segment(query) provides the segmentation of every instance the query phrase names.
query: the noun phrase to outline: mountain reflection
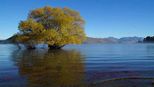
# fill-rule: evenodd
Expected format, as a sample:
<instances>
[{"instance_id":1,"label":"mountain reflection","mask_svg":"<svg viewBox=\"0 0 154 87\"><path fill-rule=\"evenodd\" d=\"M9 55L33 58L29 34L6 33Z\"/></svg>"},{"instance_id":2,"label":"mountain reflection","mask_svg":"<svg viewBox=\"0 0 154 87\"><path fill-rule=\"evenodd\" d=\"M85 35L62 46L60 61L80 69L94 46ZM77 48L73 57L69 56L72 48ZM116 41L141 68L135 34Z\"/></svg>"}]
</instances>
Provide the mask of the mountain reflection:
<instances>
[{"instance_id":1,"label":"mountain reflection","mask_svg":"<svg viewBox=\"0 0 154 87\"><path fill-rule=\"evenodd\" d=\"M84 80L85 82L84 75L84 69L83 58L80 54L79 52L72 50L74 51L58 50L52 50L48 51L42 50L18 50L20 51L15 51L12 56L13 56L13 60L15 63L19 68L19 73L21 76L25 76L27 80L27 87L84 87L85 85Z\"/></svg>"}]
</instances>

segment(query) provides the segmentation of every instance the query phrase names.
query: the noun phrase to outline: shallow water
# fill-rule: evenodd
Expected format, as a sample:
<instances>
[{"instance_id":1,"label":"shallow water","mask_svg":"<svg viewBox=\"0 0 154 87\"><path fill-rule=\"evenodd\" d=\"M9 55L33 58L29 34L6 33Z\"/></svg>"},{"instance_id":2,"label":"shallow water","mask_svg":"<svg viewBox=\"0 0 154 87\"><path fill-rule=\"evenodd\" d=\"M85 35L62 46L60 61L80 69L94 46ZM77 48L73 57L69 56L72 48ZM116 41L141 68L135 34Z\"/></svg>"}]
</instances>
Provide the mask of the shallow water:
<instances>
[{"instance_id":1,"label":"shallow water","mask_svg":"<svg viewBox=\"0 0 154 87\"><path fill-rule=\"evenodd\" d=\"M44 49L30 50L18 50L15 46L11 45L0 45L0 87L154 87L154 44L91 44L87 45L71 45L67 46L62 50L48 50Z\"/></svg>"}]
</instances>

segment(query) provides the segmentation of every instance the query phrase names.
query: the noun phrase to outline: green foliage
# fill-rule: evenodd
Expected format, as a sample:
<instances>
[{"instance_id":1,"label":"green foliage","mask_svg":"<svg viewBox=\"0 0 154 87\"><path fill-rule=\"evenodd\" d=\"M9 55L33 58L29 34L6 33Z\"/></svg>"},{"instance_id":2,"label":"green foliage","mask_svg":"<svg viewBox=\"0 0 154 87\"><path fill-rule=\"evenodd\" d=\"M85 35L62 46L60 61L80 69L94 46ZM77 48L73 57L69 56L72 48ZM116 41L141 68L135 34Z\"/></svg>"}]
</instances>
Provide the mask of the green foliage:
<instances>
[{"instance_id":1,"label":"green foliage","mask_svg":"<svg viewBox=\"0 0 154 87\"><path fill-rule=\"evenodd\" d=\"M53 8L49 6L47 6L45 7L36 9L31 11L28 16L27 20L19 22L19 34L16 36L20 36L17 39L18 42L26 44L34 44L45 43L52 46L52 45L57 46L62 46L68 44L81 44L86 38L86 36L84 32L84 21L78 12L72 10L68 8Z\"/></svg>"}]
</instances>

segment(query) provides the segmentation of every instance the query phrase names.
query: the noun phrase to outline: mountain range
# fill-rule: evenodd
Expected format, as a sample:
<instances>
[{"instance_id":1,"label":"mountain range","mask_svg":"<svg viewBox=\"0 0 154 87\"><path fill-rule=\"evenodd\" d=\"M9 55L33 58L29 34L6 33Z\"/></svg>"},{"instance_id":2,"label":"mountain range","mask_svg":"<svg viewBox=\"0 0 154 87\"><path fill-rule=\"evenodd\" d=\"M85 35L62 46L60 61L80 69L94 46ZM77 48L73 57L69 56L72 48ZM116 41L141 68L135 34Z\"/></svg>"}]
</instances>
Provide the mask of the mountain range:
<instances>
[{"instance_id":1,"label":"mountain range","mask_svg":"<svg viewBox=\"0 0 154 87\"><path fill-rule=\"evenodd\" d=\"M82 44L99 44L112 43L134 43L143 42L143 39L145 38L141 37L127 37L117 38L113 37L103 38L99 38L87 37L87 40ZM4 43L3 44L7 43L11 43L12 37L9 38L5 40L0 40L0 43Z\"/></svg>"},{"instance_id":2,"label":"mountain range","mask_svg":"<svg viewBox=\"0 0 154 87\"><path fill-rule=\"evenodd\" d=\"M142 42L143 41L143 37L127 37L117 38L113 37L103 38L98 38L88 37L86 41L85 40L84 44L89 44L102 43L100 44L107 43L135 43Z\"/></svg>"}]
</instances>

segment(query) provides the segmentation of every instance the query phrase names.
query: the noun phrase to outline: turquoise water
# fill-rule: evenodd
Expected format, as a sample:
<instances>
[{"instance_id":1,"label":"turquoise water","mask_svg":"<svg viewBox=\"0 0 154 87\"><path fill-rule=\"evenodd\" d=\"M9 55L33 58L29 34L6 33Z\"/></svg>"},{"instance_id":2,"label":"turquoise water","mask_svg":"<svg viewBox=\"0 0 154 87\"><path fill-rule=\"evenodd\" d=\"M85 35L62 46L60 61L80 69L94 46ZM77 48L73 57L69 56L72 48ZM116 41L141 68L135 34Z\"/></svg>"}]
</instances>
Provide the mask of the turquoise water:
<instances>
[{"instance_id":1,"label":"turquoise water","mask_svg":"<svg viewBox=\"0 0 154 87\"><path fill-rule=\"evenodd\" d=\"M154 44L91 44L87 45L85 44L83 45L69 45L63 48L63 50L47 50L42 48L34 50L17 49L14 45L0 45L0 87L154 87Z\"/></svg>"}]
</instances>

